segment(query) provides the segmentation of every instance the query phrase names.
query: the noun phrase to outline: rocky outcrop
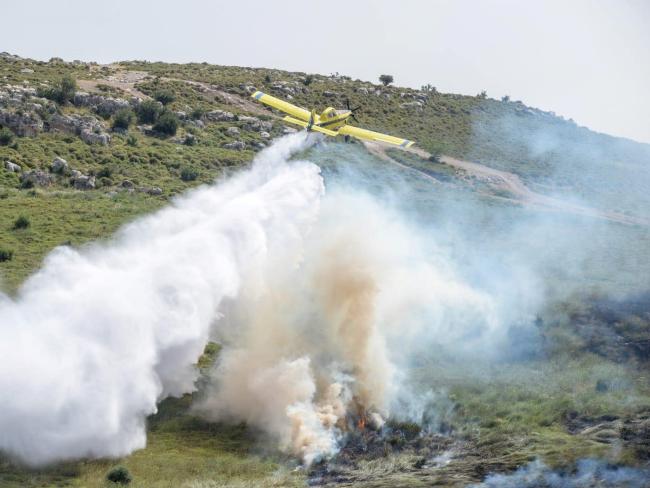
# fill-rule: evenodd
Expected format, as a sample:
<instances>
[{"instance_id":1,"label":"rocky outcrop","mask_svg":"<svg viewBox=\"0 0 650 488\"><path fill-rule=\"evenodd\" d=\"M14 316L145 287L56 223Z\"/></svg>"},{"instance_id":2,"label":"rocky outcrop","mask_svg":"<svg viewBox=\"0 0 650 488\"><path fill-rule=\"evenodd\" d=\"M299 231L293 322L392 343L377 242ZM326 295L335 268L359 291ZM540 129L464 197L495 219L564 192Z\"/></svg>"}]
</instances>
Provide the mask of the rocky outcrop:
<instances>
[{"instance_id":1,"label":"rocky outcrop","mask_svg":"<svg viewBox=\"0 0 650 488\"><path fill-rule=\"evenodd\" d=\"M82 92L76 92L73 101L74 105L81 107L87 107L102 115L109 116L121 109L130 107L132 104L128 101L120 98L106 97L101 95Z\"/></svg>"},{"instance_id":2,"label":"rocky outcrop","mask_svg":"<svg viewBox=\"0 0 650 488\"><path fill-rule=\"evenodd\" d=\"M84 142L91 144L98 144L107 145L110 141L110 135L104 132L104 129L99 120L92 116L68 115L64 115L54 114L49 121L49 128L52 130L57 130L78 135Z\"/></svg>"},{"instance_id":3,"label":"rocky outcrop","mask_svg":"<svg viewBox=\"0 0 650 488\"><path fill-rule=\"evenodd\" d=\"M82 190L92 190L96 188L96 181L95 176L84 175L83 174L71 177L71 182L75 189Z\"/></svg>"},{"instance_id":4,"label":"rocky outcrop","mask_svg":"<svg viewBox=\"0 0 650 488\"><path fill-rule=\"evenodd\" d=\"M272 128L272 123L268 121L263 121L257 117L247 116L240 116L239 121L244 123L243 127L245 130L258 132L265 131L269 132Z\"/></svg>"},{"instance_id":5,"label":"rocky outcrop","mask_svg":"<svg viewBox=\"0 0 650 488\"><path fill-rule=\"evenodd\" d=\"M226 134L229 136L234 137L239 135L240 133L240 129L236 127L232 126L234 127L230 127L226 130Z\"/></svg>"},{"instance_id":6,"label":"rocky outcrop","mask_svg":"<svg viewBox=\"0 0 650 488\"><path fill-rule=\"evenodd\" d=\"M10 161L5 161L4 166L7 171L19 173L21 172L21 166L17 164Z\"/></svg>"},{"instance_id":7,"label":"rocky outcrop","mask_svg":"<svg viewBox=\"0 0 650 488\"><path fill-rule=\"evenodd\" d=\"M60 174L65 172L68 168L68 164L66 160L62 158L58 157L56 157L53 161L50 166L52 172L54 173L58 173Z\"/></svg>"},{"instance_id":8,"label":"rocky outcrop","mask_svg":"<svg viewBox=\"0 0 650 488\"><path fill-rule=\"evenodd\" d=\"M24 112L7 109L0 109L0 125L10 128L19 136L26 137L24 136L32 137L42 132L44 127L42 119L36 114L32 112Z\"/></svg>"},{"instance_id":9,"label":"rocky outcrop","mask_svg":"<svg viewBox=\"0 0 650 488\"><path fill-rule=\"evenodd\" d=\"M215 110L207 112L203 115L203 118L209 121L214 122L223 122L227 121L228 122L236 120L236 117L233 113L221 110Z\"/></svg>"},{"instance_id":10,"label":"rocky outcrop","mask_svg":"<svg viewBox=\"0 0 650 488\"><path fill-rule=\"evenodd\" d=\"M32 187L36 186L43 187L47 187L51 185L55 180L54 176L46 172L39 170L34 170L27 172L23 173L20 178L21 184L26 187Z\"/></svg>"},{"instance_id":11,"label":"rocky outcrop","mask_svg":"<svg viewBox=\"0 0 650 488\"><path fill-rule=\"evenodd\" d=\"M234 142L227 143L222 146L222 147L226 149L237 150L242 150L246 148L246 144L242 141L232 141Z\"/></svg>"}]
</instances>

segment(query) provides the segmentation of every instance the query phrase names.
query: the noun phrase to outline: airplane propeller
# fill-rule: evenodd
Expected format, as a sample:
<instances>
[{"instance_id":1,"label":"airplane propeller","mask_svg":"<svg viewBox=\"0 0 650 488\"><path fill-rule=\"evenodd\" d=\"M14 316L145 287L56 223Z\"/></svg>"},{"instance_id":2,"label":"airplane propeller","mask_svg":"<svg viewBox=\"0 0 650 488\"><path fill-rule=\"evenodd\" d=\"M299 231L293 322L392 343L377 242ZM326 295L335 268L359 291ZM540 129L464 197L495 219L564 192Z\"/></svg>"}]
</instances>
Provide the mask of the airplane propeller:
<instances>
[{"instance_id":1,"label":"airplane propeller","mask_svg":"<svg viewBox=\"0 0 650 488\"><path fill-rule=\"evenodd\" d=\"M351 113L351 117L355 122L360 123L354 114L354 112L360 109L361 107L362 106L358 106L354 108L351 108L350 102L349 99L346 99L346 107Z\"/></svg>"}]
</instances>

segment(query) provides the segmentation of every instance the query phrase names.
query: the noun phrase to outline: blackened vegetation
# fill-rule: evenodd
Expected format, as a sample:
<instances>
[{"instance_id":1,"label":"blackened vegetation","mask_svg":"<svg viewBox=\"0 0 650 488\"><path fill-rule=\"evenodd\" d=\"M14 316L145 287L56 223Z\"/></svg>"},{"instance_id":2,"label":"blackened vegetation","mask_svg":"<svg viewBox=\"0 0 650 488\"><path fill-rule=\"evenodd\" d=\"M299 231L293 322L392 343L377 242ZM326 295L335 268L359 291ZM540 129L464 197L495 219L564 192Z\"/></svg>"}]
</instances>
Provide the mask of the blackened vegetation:
<instances>
[{"instance_id":1,"label":"blackened vegetation","mask_svg":"<svg viewBox=\"0 0 650 488\"><path fill-rule=\"evenodd\" d=\"M568 324L560 324L570 328L571 332L579 338L586 350L616 362L623 363L634 361L641 363L650 363L650 290L640 294L620 300L595 297L586 300L584 305L567 311L568 319ZM606 389L611 385L600 385L602 389Z\"/></svg>"}]
</instances>

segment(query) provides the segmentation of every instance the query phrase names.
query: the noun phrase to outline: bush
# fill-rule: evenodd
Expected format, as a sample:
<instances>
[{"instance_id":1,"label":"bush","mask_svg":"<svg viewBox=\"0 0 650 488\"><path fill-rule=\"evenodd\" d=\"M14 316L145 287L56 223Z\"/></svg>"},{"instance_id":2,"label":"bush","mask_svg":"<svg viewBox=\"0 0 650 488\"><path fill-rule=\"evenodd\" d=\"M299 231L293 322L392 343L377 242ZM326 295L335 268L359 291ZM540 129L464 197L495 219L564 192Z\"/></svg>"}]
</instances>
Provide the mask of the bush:
<instances>
[{"instance_id":1,"label":"bush","mask_svg":"<svg viewBox=\"0 0 650 488\"><path fill-rule=\"evenodd\" d=\"M304 78L303 83L304 85L308 86L312 83L314 78L313 75L308 75Z\"/></svg>"},{"instance_id":2,"label":"bush","mask_svg":"<svg viewBox=\"0 0 650 488\"><path fill-rule=\"evenodd\" d=\"M178 118L173 113L169 111L164 111L158 118L153 128L156 131L163 134L171 136L175 135L177 131L179 123Z\"/></svg>"},{"instance_id":3,"label":"bush","mask_svg":"<svg viewBox=\"0 0 650 488\"><path fill-rule=\"evenodd\" d=\"M14 223L13 228L13 229L17 230L24 229L28 228L30 226L30 222L28 218L24 216L19 216Z\"/></svg>"},{"instance_id":4,"label":"bush","mask_svg":"<svg viewBox=\"0 0 650 488\"><path fill-rule=\"evenodd\" d=\"M110 470L106 475L106 479L111 482L125 485L130 483L132 480L131 474L129 472L126 468L122 466L118 466Z\"/></svg>"},{"instance_id":5,"label":"bush","mask_svg":"<svg viewBox=\"0 0 650 488\"><path fill-rule=\"evenodd\" d=\"M11 144L13 142L14 136L13 132L7 128L3 128L1 129L0 130L0 146L7 146Z\"/></svg>"},{"instance_id":6,"label":"bush","mask_svg":"<svg viewBox=\"0 0 650 488\"><path fill-rule=\"evenodd\" d=\"M486 99L487 97L487 92L484 90L477 95L477 98L482 99Z\"/></svg>"},{"instance_id":7,"label":"bush","mask_svg":"<svg viewBox=\"0 0 650 488\"><path fill-rule=\"evenodd\" d=\"M71 75L65 75L54 87L48 88L39 88L37 91L38 95L49 99L61 104L65 104L73 100L77 87L76 81Z\"/></svg>"},{"instance_id":8,"label":"bush","mask_svg":"<svg viewBox=\"0 0 650 488\"><path fill-rule=\"evenodd\" d=\"M272 81L272 80L269 74L266 74L264 78L265 83L271 83Z\"/></svg>"},{"instance_id":9,"label":"bush","mask_svg":"<svg viewBox=\"0 0 650 488\"><path fill-rule=\"evenodd\" d=\"M379 80L384 86L388 86L389 84L393 83L394 79L392 75L383 74L379 76Z\"/></svg>"},{"instance_id":10,"label":"bush","mask_svg":"<svg viewBox=\"0 0 650 488\"><path fill-rule=\"evenodd\" d=\"M205 112L202 108L194 108L190 114L190 118L194 120L198 120L202 118Z\"/></svg>"},{"instance_id":11,"label":"bush","mask_svg":"<svg viewBox=\"0 0 650 488\"><path fill-rule=\"evenodd\" d=\"M138 141L136 137L134 135L130 135L127 137L127 141L126 141L129 146L134 147L138 145Z\"/></svg>"},{"instance_id":12,"label":"bush","mask_svg":"<svg viewBox=\"0 0 650 488\"><path fill-rule=\"evenodd\" d=\"M184 167L186 168L183 168L180 174L181 180L187 182L196 180L198 177L198 172L192 168L188 167Z\"/></svg>"},{"instance_id":13,"label":"bush","mask_svg":"<svg viewBox=\"0 0 650 488\"><path fill-rule=\"evenodd\" d=\"M175 96L171 91L167 90L160 90L154 93L154 99L158 101L164 105L167 105L175 100Z\"/></svg>"},{"instance_id":14,"label":"bush","mask_svg":"<svg viewBox=\"0 0 650 488\"><path fill-rule=\"evenodd\" d=\"M132 110L127 108L119 109L113 116L112 128L117 129L128 130L128 128L134 119L134 114Z\"/></svg>"},{"instance_id":15,"label":"bush","mask_svg":"<svg viewBox=\"0 0 650 488\"><path fill-rule=\"evenodd\" d=\"M151 100L146 100L139 105L137 109L137 115L139 123L147 124L151 124L155 123L159 116L161 112L161 108L158 102Z\"/></svg>"},{"instance_id":16,"label":"bush","mask_svg":"<svg viewBox=\"0 0 650 488\"><path fill-rule=\"evenodd\" d=\"M9 250L0 248L0 262L4 262L9 261L13 258L13 252Z\"/></svg>"}]
</instances>

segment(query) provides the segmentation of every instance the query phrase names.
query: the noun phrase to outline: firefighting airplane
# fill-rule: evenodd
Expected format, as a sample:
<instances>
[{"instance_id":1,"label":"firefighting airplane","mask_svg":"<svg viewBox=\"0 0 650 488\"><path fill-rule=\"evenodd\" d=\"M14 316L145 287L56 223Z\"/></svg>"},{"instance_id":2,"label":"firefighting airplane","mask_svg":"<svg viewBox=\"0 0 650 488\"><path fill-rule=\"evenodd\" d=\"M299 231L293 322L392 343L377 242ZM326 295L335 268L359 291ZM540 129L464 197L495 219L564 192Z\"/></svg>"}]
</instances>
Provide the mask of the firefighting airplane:
<instances>
[{"instance_id":1,"label":"firefighting airplane","mask_svg":"<svg viewBox=\"0 0 650 488\"><path fill-rule=\"evenodd\" d=\"M407 148L414 144L414 141L404 139L364 129L349 125L347 121L350 117L357 120L353 113L361 107L351 108L347 100L347 110L337 110L328 106L319 116L314 109L310 111L259 91L257 91L251 95L254 99L288 114L282 119L289 123L303 127L310 131L316 131L334 137L338 135L349 136L364 140L385 142Z\"/></svg>"}]
</instances>

